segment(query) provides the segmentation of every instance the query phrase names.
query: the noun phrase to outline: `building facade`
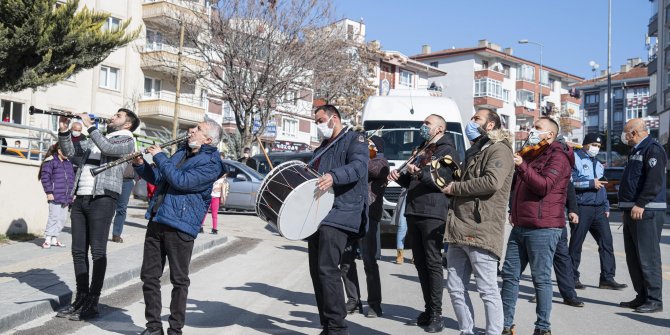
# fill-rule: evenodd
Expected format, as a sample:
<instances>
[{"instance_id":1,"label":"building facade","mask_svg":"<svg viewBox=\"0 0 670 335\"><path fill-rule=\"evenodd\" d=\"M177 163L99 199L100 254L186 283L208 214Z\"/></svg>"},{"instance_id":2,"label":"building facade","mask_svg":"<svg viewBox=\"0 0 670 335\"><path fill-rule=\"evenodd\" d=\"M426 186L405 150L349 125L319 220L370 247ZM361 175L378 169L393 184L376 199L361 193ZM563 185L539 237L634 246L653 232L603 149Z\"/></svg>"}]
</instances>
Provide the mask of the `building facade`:
<instances>
[{"instance_id":1,"label":"building facade","mask_svg":"<svg viewBox=\"0 0 670 335\"><path fill-rule=\"evenodd\" d=\"M500 115L504 127L515 134L515 148L520 148L535 120L544 115L551 116L561 124L562 133L569 141L577 141L583 138L579 96L570 93L570 85L583 79L579 77L553 68L543 66L540 73L540 65L531 61L514 56L511 48L503 48L486 40L480 40L477 47L467 48L456 48L432 52L430 46L424 46L420 54L411 57L415 60L447 72L448 76L436 78L437 85L443 87L444 96L453 99L458 106L463 120L469 120L478 107L494 108ZM538 91L542 97L539 108L537 103Z\"/></svg>"},{"instance_id":2,"label":"building facade","mask_svg":"<svg viewBox=\"0 0 670 335\"><path fill-rule=\"evenodd\" d=\"M670 0L649 0L652 14L648 23L648 34L647 46L649 53L647 72L649 77L649 87L650 95L647 106L647 113L651 116L658 117L659 130L658 139L665 147L666 151L670 152L669 142L670 126Z\"/></svg>"}]
</instances>

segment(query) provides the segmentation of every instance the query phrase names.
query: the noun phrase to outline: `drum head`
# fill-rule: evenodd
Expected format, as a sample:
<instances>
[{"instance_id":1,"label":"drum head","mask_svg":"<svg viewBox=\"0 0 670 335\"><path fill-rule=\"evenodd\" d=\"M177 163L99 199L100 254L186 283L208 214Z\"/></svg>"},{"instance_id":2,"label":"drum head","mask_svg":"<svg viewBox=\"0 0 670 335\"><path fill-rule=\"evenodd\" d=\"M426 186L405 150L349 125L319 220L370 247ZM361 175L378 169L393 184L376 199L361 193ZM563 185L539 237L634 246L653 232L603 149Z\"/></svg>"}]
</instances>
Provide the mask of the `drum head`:
<instances>
[{"instance_id":1,"label":"drum head","mask_svg":"<svg viewBox=\"0 0 670 335\"><path fill-rule=\"evenodd\" d=\"M326 191L319 191L316 186L317 178L304 183L299 186L286 198L284 203L281 208L277 222L279 233L284 237L290 240L301 240L310 236L316 232L320 223L326 216L332 208L334 203L334 194L332 188Z\"/></svg>"}]
</instances>

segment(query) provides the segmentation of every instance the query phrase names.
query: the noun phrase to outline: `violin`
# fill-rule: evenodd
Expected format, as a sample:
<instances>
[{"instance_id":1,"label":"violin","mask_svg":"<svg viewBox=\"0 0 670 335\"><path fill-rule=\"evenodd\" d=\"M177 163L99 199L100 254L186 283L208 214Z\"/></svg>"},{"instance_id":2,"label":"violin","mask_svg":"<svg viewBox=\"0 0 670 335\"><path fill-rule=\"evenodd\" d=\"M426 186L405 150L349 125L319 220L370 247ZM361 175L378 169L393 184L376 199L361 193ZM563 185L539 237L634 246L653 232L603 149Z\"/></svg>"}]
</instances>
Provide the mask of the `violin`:
<instances>
[{"instance_id":1,"label":"violin","mask_svg":"<svg viewBox=\"0 0 670 335\"><path fill-rule=\"evenodd\" d=\"M539 156L549 147L549 143L544 139L537 144L530 146L524 146L517 154L525 160L533 160Z\"/></svg>"}]
</instances>

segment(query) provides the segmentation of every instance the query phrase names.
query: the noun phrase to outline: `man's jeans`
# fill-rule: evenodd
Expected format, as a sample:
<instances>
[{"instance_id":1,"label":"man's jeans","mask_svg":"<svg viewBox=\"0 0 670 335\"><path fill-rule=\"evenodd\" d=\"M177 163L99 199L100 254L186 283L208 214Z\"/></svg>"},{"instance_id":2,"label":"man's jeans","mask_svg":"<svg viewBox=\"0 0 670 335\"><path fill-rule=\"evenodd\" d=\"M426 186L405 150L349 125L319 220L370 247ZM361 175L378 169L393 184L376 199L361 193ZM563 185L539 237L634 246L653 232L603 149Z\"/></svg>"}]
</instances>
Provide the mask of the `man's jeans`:
<instances>
[{"instance_id":1,"label":"man's jeans","mask_svg":"<svg viewBox=\"0 0 670 335\"><path fill-rule=\"evenodd\" d=\"M447 252L448 268L447 287L458 322L461 334L473 334L474 323L472 303L465 287L469 283L471 275L474 272L477 289L484 303L486 319L486 335L498 335L502 333L503 327L503 312L502 303L497 282L497 266L498 258L490 252L476 247L451 244Z\"/></svg>"},{"instance_id":2,"label":"man's jeans","mask_svg":"<svg viewBox=\"0 0 670 335\"><path fill-rule=\"evenodd\" d=\"M532 280L536 291L537 300L536 309L537 318L534 328L542 330L550 330L550 318L552 303L552 281L551 276L554 253L562 230L558 228L549 228L533 229L518 227L514 227L509 237L504 265L502 272L503 284L501 293L503 302L504 326L509 328L513 323L516 303L519 291L519 282L522 271L526 266L530 264Z\"/></svg>"},{"instance_id":3,"label":"man's jeans","mask_svg":"<svg viewBox=\"0 0 670 335\"><path fill-rule=\"evenodd\" d=\"M129 200L131 194L134 186L134 179L123 179L122 188L122 192L118 199L117 204L116 211L113 223L113 236L121 236L126 218L127 214L127 207Z\"/></svg>"}]
</instances>

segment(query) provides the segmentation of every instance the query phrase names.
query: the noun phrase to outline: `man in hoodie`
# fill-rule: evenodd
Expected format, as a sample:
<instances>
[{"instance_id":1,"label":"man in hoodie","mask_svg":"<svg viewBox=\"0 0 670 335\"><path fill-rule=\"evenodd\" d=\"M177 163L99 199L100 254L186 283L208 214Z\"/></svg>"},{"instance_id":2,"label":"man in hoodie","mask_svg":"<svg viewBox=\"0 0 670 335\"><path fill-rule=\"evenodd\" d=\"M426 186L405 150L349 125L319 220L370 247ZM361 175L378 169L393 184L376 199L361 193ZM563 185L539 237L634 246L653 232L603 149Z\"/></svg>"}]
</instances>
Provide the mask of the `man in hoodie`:
<instances>
[{"instance_id":1,"label":"man in hoodie","mask_svg":"<svg viewBox=\"0 0 670 335\"><path fill-rule=\"evenodd\" d=\"M608 182L599 180L604 177L604 167L596 158L601 146L601 136L596 133L589 133L584 137L582 149L574 152L576 164L572 171L572 180L574 184L580 220L579 224L570 223L570 236L569 252L572 260L575 288L584 290L585 286L580 281L579 267L581 260L582 246L588 232L591 234L599 246L598 251L600 258L600 271L599 288L603 289L622 290L628 285L616 282L614 278L616 267L613 249L613 240L608 219L610 208L605 186Z\"/></svg>"},{"instance_id":2,"label":"man in hoodie","mask_svg":"<svg viewBox=\"0 0 670 335\"><path fill-rule=\"evenodd\" d=\"M534 335L551 335L550 320L552 300L552 283L551 276L554 253L565 223L565 208L568 184L571 176L571 170L574 165L574 157L572 149L565 144L556 140L559 130L558 124L550 118L542 117L535 123L526 143L534 148L522 156L514 154L515 173L511 199L511 224L514 226L509 238L502 273L503 282L501 294L503 303L504 327L502 334L514 334L513 323L521 273L526 265L530 266L537 297L535 330Z\"/></svg>"},{"instance_id":3,"label":"man in hoodie","mask_svg":"<svg viewBox=\"0 0 670 335\"><path fill-rule=\"evenodd\" d=\"M420 314L416 321L417 325L424 327L427 332L435 333L443 331L442 312L443 273L441 255L448 208L448 198L432 181L430 170L430 162L448 155L456 159L455 148L449 136L444 136L446 131L446 122L443 117L433 113L426 118L419 132L421 137L425 140L421 147L423 148L415 159L407 164L407 169L403 171L394 170L390 171L389 180L395 181L402 187L407 189L405 214L408 224L408 237L411 241L414 264L417 270L426 310Z\"/></svg>"},{"instance_id":4,"label":"man in hoodie","mask_svg":"<svg viewBox=\"0 0 670 335\"><path fill-rule=\"evenodd\" d=\"M474 334L474 324L470 299L466 297L467 293L466 287L473 271L476 279L477 290L484 302L487 334L501 334L503 327L503 309L497 282L497 265L502 255L505 231L506 209L508 202L514 169L510 134L501 128L500 116L493 110L480 108L467 125L464 133L473 144L466 152L464 167L461 180L452 182L444 188L443 192L453 197L444 238L449 245L447 253L448 267L447 287L459 326L460 334Z\"/></svg>"},{"instance_id":5,"label":"man in hoodie","mask_svg":"<svg viewBox=\"0 0 670 335\"><path fill-rule=\"evenodd\" d=\"M147 150L153 157L155 167L151 166L140 156L133 160L136 173L148 182L158 186L150 202L145 216L149 221L145 238L141 273L142 287L145 305L146 328L141 335L163 335L162 319L161 286L160 280L167 260L170 267L170 280L173 286L170 305L169 327L167 334L180 335L185 322L187 297L189 284L189 266L195 239L209 207L213 183L222 176L225 171L217 146L222 136L222 130L219 124L212 120L207 119L189 130L190 138L171 157L167 157L159 145L152 145Z\"/></svg>"}]
</instances>

